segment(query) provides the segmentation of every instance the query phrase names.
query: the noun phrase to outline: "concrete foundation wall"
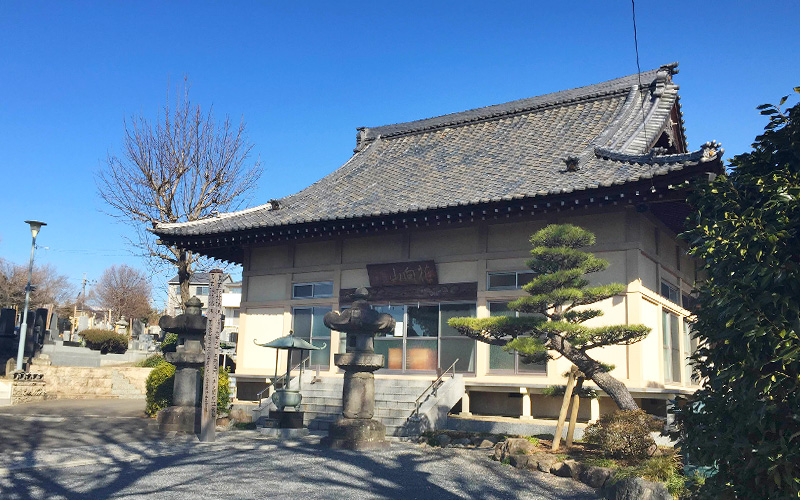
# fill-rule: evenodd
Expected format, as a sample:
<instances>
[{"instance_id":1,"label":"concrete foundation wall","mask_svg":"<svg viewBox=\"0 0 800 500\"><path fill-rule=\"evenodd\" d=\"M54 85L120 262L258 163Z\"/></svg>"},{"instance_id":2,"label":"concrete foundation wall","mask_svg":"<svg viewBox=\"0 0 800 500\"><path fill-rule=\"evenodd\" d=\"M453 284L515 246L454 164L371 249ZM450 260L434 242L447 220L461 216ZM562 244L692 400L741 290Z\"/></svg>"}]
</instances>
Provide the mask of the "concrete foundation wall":
<instances>
[{"instance_id":1,"label":"concrete foundation wall","mask_svg":"<svg viewBox=\"0 0 800 500\"><path fill-rule=\"evenodd\" d=\"M145 381L152 368L126 367L93 367L43 366L33 366L30 371L43 374L47 399L78 399L101 398L144 399L146 394Z\"/></svg>"}]
</instances>

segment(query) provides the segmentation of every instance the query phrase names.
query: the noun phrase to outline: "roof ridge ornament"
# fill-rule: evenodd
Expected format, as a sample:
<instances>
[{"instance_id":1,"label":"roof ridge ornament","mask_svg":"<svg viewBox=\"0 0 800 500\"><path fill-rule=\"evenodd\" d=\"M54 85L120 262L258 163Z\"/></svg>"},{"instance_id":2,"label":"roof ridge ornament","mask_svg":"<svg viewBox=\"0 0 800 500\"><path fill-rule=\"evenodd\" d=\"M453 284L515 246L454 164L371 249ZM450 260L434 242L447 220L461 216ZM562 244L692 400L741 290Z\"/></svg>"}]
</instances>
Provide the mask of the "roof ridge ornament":
<instances>
[{"instance_id":1,"label":"roof ridge ornament","mask_svg":"<svg viewBox=\"0 0 800 500\"><path fill-rule=\"evenodd\" d=\"M653 97L660 97L666 89L667 86L673 82L671 77L679 72L678 67L678 62L674 62L660 66L656 73L656 77L654 83Z\"/></svg>"}]
</instances>

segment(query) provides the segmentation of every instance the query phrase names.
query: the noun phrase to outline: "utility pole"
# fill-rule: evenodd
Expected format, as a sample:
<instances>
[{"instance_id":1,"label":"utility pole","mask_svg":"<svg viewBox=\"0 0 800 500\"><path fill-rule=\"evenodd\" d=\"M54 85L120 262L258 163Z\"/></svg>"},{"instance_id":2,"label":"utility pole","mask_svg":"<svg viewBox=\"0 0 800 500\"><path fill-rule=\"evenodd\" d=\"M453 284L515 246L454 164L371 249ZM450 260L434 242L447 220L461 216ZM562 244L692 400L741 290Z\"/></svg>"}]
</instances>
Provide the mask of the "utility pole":
<instances>
[{"instance_id":1,"label":"utility pole","mask_svg":"<svg viewBox=\"0 0 800 500\"><path fill-rule=\"evenodd\" d=\"M78 301L77 299L74 308L73 320L72 327L70 331L70 336L69 341L71 341L76 329L77 329L78 319L77 313L78 311ZM85 289L87 284L86 273L83 273L82 286L82 291L78 298L81 299L81 302L85 300ZM83 310L83 302L81 305L81 310Z\"/></svg>"}]
</instances>

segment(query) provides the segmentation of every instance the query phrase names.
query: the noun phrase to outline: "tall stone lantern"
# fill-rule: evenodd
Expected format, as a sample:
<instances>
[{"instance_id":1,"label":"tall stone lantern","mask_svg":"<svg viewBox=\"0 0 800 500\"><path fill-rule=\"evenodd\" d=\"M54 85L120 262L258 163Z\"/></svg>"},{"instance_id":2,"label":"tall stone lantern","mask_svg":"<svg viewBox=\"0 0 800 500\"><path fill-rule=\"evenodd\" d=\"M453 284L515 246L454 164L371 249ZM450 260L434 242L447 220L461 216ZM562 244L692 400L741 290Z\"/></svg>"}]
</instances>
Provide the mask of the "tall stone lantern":
<instances>
[{"instance_id":1,"label":"tall stone lantern","mask_svg":"<svg viewBox=\"0 0 800 500\"><path fill-rule=\"evenodd\" d=\"M175 352L165 352L165 359L176 366L174 378L173 405L158 412L157 421L161 430L195 433L200 431L203 381L201 375L201 369L206 361L203 343L208 319L201 314L203 303L196 297L192 297L185 303L185 313L174 317L162 316L159 321L159 325L164 332L177 334L178 338Z\"/></svg>"},{"instance_id":2,"label":"tall stone lantern","mask_svg":"<svg viewBox=\"0 0 800 500\"><path fill-rule=\"evenodd\" d=\"M340 313L334 312L327 313L322 320L328 328L342 332L347 334L346 353L334 355L334 363L345 371L344 378L342 400L342 417L330 425L328 437L322 442L333 448L360 450L366 449L385 448L389 445L385 438L385 427L382 422L374 419L375 397L374 372L383 366L384 356L374 352L373 338L376 333L394 331L395 321L389 314L382 314L373 309L367 301L368 289L361 287L353 295L354 301L351 308Z\"/></svg>"}]
</instances>

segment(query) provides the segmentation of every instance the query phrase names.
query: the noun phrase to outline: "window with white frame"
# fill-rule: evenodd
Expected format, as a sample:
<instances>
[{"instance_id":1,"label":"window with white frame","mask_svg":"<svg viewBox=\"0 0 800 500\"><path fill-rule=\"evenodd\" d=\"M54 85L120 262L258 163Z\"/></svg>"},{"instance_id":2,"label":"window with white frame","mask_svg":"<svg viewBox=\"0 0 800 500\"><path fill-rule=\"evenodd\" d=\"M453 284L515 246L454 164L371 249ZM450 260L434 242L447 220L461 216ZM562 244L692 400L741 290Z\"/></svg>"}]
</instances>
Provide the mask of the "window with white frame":
<instances>
[{"instance_id":1,"label":"window with white frame","mask_svg":"<svg viewBox=\"0 0 800 500\"><path fill-rule=\"evenodd\" d=\"M199 296L202 295L209 295L210 291L210 287L208 286L198 286L196 287L195 288L195 295Z\"/></svg>"},{"instance_id":2,"label":"window with white frame","mask_svg":"<svg viewBox=\"0 0 800 500\"><path fill-rule=\"evenodd\" d=\"M292 329L295 336L303 339L315 346L323 349L304 352L304 354L310 356L310 365L328 369L330 362L331 334L331 330L324 325L323 318L326 313L331 312L332 307L296 307L292 309L293 325ZM299 351L293 351L292 366L300 362Z\"/></svg>"},{"instance_id":3,"label":"window with white frame","mask_svg":"<svg viewBox=\"0 0 800 500\"><path fill-rule=\"evenodd\" d=\"M333 296L333 281L325 281L321 282L295 283L293 284L292 299L311 298L328 298Z\"/></svg>"},{"instance_id":4,"label":"window with white frame","mask_svg":"<svg viewBox=\"0 0 800 500\"><path fill-rule=\"evenodd\" d=\"M493 373L536 374L546 374L547 362L533 363L524 363L516 351L510 352L504 350L502 346L494 345L489 345L489 371ZM513 316L517 317L521 314L508 308L508 302L490 302L489 305L490 316Z\"/></svg>"},{"instance_id":5,"label":"window with white frame","mask_svg":"<svg viewBox=\"0 0 800 500\"><path fill-rule=\"evenodd\" d=\"M662 279L661 286L661 295L676 304L681 304L681 297L680 290L674 285L663 280Z\"/></svg>"},{"instance_id":6,"label":"window with white frame","mask_svg":"<svg viewBox=\"0 0 800 500\"><path fill-rule=\"evenodd\" d=\"M662 312L662 339L663 357L664 375L665 381L681 383L681 374L684 363L682 359L680 343L681 333L681 320L677 315L665 309Z\"/></svg>"},{"instance_id":7,"label":"window with white frame","mask_svg":"<svg viewBox=\"0 0 800 500\"><path fill-rule=\"evenodd\" d=\"M504 271L500 272L487 272L487 290L493 291L496 290L512 290L519 289L524 285L528 283L534 278L535 274L533 271Z\"/></svg>"}]
</instances>

